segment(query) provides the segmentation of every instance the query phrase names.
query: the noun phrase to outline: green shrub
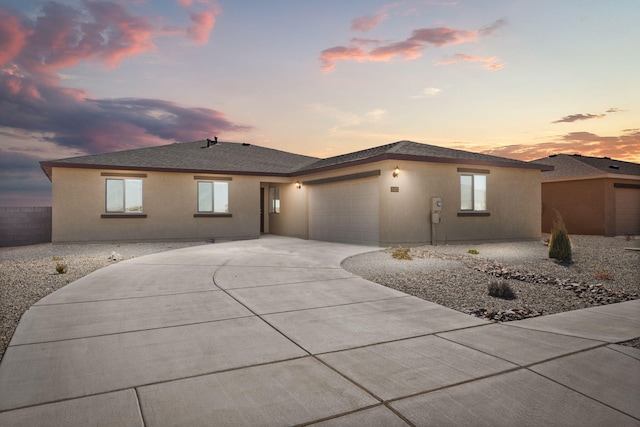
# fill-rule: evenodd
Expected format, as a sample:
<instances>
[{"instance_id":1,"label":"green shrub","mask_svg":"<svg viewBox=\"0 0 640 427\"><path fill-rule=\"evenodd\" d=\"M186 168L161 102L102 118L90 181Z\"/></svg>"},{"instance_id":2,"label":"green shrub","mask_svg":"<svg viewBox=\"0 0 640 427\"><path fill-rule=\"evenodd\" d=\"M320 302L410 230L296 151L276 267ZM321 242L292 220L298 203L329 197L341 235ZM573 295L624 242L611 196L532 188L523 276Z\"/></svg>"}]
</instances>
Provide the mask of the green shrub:
<instances>
[{"instance_id":1,"label":"green shrub","mask_svg":"<svg viewBox=\"0 0 640 427\"><path fill-rule=\"evenodd\" d=\"M479 254L479 253L480 252L475 249L469 249L468 252L470 254L476 255Z\"/></svg>"},{"instance_id":2,"label":"green shrub","mask_svg":"<svg viewBox=\"0 0 640 427\"><path fill-rule=\"evenodd\" d=\"M488 285L488 293L490 296L505 299L513 299L517 296L511 287L510 287L509 283L503 280L502 281L492 280Z\"/></svg>"},{"instance_id":3,"label":"green shrub","mask_svg":"<svg viewBox=\"0 0 640 427\"><path fill-rule=\"evenodd\" d=\"M396 259L405 260L412 260L413 258L409 252L410 252L410 248L402 248L401 247L394 249L392 252L392 257Z\"/></svg>"},{"instance_id":4,"label":"green shrub","mask_svg":"<svg viewBox=\"0 0 640 427\"><path fill-rule=\"evenodd\" d=\"M564 262L570 262L572 259L572 249L570 239L564 223L560 214L558 212L553 222L553 226L549 244L549 257L557 259Z\"/></svg>"},{"instance_id":5,"label":"green shrub","mask_svg":"<svg viewBox=\"0 0 640 427\"><path fill-rule=\"evenodd\" d=\"M58 274L63 274L67 273L68 268L66 264L62 262L57 262L56 265L56 270Z\"/></svg>"}]
</instances>

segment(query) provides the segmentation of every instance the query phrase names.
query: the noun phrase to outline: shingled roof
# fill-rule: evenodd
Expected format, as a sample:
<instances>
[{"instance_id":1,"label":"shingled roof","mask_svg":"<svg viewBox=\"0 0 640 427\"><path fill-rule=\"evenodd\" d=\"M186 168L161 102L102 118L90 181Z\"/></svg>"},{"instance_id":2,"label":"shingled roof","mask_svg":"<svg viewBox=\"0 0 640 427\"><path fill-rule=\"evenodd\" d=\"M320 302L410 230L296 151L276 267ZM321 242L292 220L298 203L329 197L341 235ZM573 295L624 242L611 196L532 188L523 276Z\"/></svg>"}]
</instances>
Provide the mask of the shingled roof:
<instances>
[{"instance_id":1,"label":"shingled roof","mask_svg":"<svg viewBox=\"0 0 640 427\"><path fill-rule=\"evenodd\" d=\"M351 153L323 159L291 153L244 143L220 142L209 144L206 140L91 155L41 162L41 166L50 180L52 167L148 170L154 170L180 172L216 173L252 175L292 176L384 160L403 160L508 167L547 170L552 167L539 164L407 141L401 141Z\"/></svg>"},{"instance_id":2,"label":"shingled roof","mask_svg":"<svg viewBox=\"0 0 640 427\"><path fill-rule=\"evenodd\" d=\"M542 174L542 179L550 179L568 177L574 177L593 176L607 174L623 175L640 176L640 164L632 163L613 159L606 157L593 157L578 155L559 154L532 161L536 163L551 165L555 169L551 171L547 171Z\"/></svg>"},{"instance_id":3,"label":"shingled roof","mask_svg":"<svg viewBox=\"0 0 640 427\"><path fill-rule=\"evenodd\" d=\"M319 160L303 167L298 173L312 172L339 167L344 167L352 165L388 159L397 160L408 160L428 162L451 163L457 163L477 165L524 168L545 170L552 169L544 165L466 151L447 148L404 140L393 143L356 152Z\"/></svg>"},{"instance_id":4,"label":"shingled roof","mask_svg":"<svg viewBox=\"0 0 640 427\"><path fill-rule=\"evenodd\" d=\"M41 162L41 167L51 180L51 167L67 167L148 170L158 170L209 173L233 173L251 175L281 175L286 176L310 163L317 161L317 158L306 156L244 143L220 142L210 144L205 140L174 144L83 156L45 162Z\"/></svg>"}]
</instances>

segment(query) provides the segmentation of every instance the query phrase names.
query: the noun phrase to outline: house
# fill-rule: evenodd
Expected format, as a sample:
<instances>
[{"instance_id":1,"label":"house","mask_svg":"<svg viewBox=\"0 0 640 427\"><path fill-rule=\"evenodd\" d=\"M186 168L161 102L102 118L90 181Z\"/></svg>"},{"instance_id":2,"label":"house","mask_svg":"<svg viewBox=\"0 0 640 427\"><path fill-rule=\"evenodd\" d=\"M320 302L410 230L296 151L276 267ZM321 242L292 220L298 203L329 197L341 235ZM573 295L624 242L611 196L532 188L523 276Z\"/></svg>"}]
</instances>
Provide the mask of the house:
<instances>
[{"instance_id":1,"label":"house","mask_svg":"<svg viewBox=\"0 0 640 427\"><path fill-rule=\"evenodd\" d=\"M543 206L542 229L545 233L550 231L556 211L560 213L569 233L579 234L613 236L620 235L640 235L640 164L615 160L607 157L601 158L576 155L559 154L533 161L537 163L551 165L555 169L542 172L542 200Z\"/></svg>"},{"instance_id":2,"label":"house","mask_svg":"<svg viewBox=\"0 0 640 427\"><path fill-rule=\"evenodd\" d=\"M406 141L401 141L324 160L244 143L220 142L213 139L41 162L41 167L52 182L52 242L190 239L251 239L265 233L310 239L384 246L399 245L418 245L440 242L538 239L540 235L540 175L548 166Z\"/></svg>"}]
</instances>

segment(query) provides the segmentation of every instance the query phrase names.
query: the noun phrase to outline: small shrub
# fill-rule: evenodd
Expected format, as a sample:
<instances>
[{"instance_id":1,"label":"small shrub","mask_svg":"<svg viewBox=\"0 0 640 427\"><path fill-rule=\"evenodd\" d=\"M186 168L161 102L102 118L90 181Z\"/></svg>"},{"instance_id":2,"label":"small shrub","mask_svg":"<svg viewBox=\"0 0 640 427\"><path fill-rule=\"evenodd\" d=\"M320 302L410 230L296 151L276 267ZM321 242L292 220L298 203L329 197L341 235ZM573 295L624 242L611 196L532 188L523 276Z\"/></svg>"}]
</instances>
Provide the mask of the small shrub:
<instances>
[{"instance_id":1,"label":"small shrub","mask_svg":"<svg viewBox=\"0 0 640 427\"><path fill-rule=\"evenodd\" d=\"M392 255L393 258L403 260L412 260L413 258L409 252L410 252L410 248L398 248L393 250Z\"/></svg>"},{"instance_id":2,"label":"small shrub","mask_svg":"<svg viewBox=\"0 0 640 427\"><path fill-rule=\"evenodd\" d=\"M601 268L594 275L594 277L598 280L609 280L613 278L613 276L608 270Z\"/></svg>"},{"instance_id":3,"label":"small shrub","mask_svg":"<svg viewBox=\"0 0 640 427\"><path fill-rule=\"evenodd\" d=\"M564 262L570 262L572 259L572 249L570 239L564 223L560 214L556 211L556 217L553 222L552 232L549 245L549 257L557 259Z\"/></svg>"},{"instance_id":4,"label":"small shrub","mask_svg":"<svg viewBox=\"0 0 640 427\"><path fill-rule=\"evenodd\" d=\"M505 281L501 281L493 280L488 285L488 293L490 296L505 299L513 299L517 296L511 287L510 287L509 283Z\"/></svg>"},{"instance_id":5,"label":"small shrub","mask_svg":"<svg viewBox=\"0 0 640 427\"><path fill-rule=\"evenodd\" d=\"M470 254L476 255L479 254L479 253L480 252L475 249L469 249L468 252Z\"/></svg>"},{"instance_id":6,"label":"small shrub","mask_svg":"<svg viewBox=\"0 0 640 427\"><path fill-rule=\"evenodd\" d=\"M54 261L61 261L63 258L59 256L53 256L52 259Z\"/></svg>"},{"instance_id":7,"label":"small shrub","mask_svg":"<svg viewBox=\"0 0 640 427\"><path fill-rule=\"evenodd\" d=\"M66 264L62 262L57 262L56 265L56 270L58 274L63 274L67 273L68 268Z\"/></svg>"}]
</instances>

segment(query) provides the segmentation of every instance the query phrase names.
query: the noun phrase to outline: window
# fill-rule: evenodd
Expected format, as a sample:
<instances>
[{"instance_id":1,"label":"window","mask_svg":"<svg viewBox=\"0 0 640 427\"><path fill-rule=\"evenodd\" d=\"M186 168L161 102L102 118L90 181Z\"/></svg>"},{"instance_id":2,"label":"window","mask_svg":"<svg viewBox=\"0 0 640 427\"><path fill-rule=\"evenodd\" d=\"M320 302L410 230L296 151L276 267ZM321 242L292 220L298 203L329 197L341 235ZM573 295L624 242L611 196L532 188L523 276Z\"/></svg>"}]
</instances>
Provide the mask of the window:
<instances>
[{"instance_id":1,"label":"window","mask_svg":"<svg viewBox=\"0 0 640 427\"><path fill-rule=\"evenodd\" d=\"M198 212L215 213L229 213L228 198L228 182L206 182L200 181L198 184Z\"/></svg>"},{"instance_id":2,"label":"window","mask_svg":"<svg viewBox=\"0 0 640 427\"><path fill-rule=\"evenodd\" d=\"M269 213L280 213L280 202L279 187L270 187L269 192Z\"/></svg>"},{"instance_id":3,"label":"window","mask_svg":"<svg viewBox=\"0 0 640 427\"><path fill-rule=\"evenodd\" d=\"M460 178L461 200L460 209L464 211L486 211L487 208L486 201L487 183L485 175L461 175Z\"/></svg>"},{"instance_id":4,"label":"window","mask_svg":"<svg viewBox=\"0 0 640 427\"><path fill-rule=\"evenodd\" d=\"M142 179L106 179L106 213L142 213L143 209L142 184Z\"/></svg>"}]
</instances>

